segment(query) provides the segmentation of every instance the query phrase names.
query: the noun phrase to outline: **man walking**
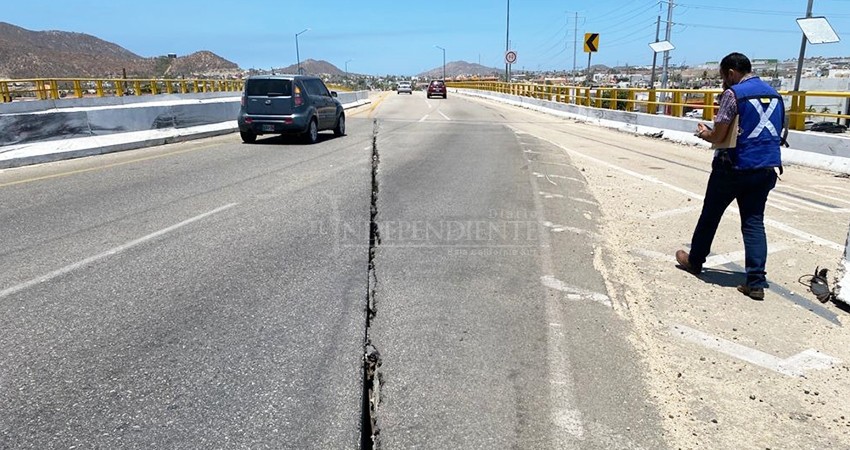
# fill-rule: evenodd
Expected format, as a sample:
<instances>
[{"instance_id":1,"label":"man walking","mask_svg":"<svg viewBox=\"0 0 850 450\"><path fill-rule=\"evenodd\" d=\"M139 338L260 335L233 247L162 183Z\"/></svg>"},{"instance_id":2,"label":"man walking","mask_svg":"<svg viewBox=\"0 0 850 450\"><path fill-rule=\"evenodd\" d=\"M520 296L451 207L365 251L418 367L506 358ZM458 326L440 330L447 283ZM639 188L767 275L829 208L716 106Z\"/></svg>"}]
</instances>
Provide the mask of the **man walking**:
<instances>
[{"instance_id":1,"label":"man walking","mask_svg":"<svg viewBox=\"0 0 850 450\"><path fill-rule=\"evenodd\" d=\"M745 55L733 52L721 60L720 73L724 87L713 128L701 123L697 125L697 136L716 145L728 140L728 133L735 133L734 147L716 149L702 211L692 237L690 254L681 249L676 252L676 260L682 268L695 275L701 272L723 213L732 201L736 199L740 214L745 251L746 283L737 287L738 291L756 300L762 300L768 284L766 278L767 243L764 226L764 211L769 191L774 188L777 178L775 167L781 169L780 134L784 121L785 110L782 98L774 89L752 73L751 63ZM732 126L737 117L738 127Z\"/></svg>"}]
</instances>

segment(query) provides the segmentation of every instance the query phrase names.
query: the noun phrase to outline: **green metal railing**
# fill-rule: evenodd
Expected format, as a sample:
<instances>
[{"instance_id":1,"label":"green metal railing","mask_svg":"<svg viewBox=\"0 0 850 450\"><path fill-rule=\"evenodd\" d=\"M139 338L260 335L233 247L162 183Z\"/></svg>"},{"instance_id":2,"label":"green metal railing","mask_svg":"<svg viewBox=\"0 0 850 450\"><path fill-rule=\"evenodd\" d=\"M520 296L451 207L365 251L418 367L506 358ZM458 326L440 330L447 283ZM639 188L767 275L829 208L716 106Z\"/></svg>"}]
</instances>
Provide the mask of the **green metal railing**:
<instances>
[{"instance_id":1,"label":"green metal railing","mask_svg":"<svg viewBox=\"0 0 850 450\"><path fill-rule=\"evenodd\" d=\"M174 94L178 93L233 92L241 91L243 87L243 80L208 79L95 79L73 78L41 78L35 79L0 80L0 102L6 102L28 100L43 100L69 98L102 97L112 96Z\"/></svg>"},{"instance_id":2,"label":"green metal railing","mask_svg":"<svg viewBox=\"0 0 850 450\"><path fill-rule=\"evenodd\" d=\"M718 89L663 89L567 86L527 83L508 83L491 81L448 82L449 87L483 90L598 108L649 113L657 113L662 110L664 114L676 117L683 117L687 109L703 109L702 119L712 120L717 107L715 101L722 91ZM807 109L807 97L827 97L836 98L842 102L850 100L850 92L780 91L787 101L789 128L797 130L805 130L805 122L808 117L816 117L840 119L850 119L850 115L837 113L818 112Z\"/></svg>"}]
</instances>

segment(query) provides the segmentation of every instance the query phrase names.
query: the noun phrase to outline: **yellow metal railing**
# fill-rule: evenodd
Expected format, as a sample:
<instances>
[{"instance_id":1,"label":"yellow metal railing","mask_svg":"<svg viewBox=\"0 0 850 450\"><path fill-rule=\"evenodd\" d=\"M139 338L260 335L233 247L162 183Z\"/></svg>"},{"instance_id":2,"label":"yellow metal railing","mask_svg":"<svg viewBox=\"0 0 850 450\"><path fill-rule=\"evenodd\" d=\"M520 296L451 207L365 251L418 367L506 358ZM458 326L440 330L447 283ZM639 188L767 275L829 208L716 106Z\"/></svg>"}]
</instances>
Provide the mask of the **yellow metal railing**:
<instances>
[{"instance_id":1,"label":"yellow metal railing","mask_svg":"<svg viewBox=\"0 0 850 450\"><path fill-rule=\"evenodd\" d=\"M34 79L0 80L0 102L7 102L25 100L43 100L69 98L100 97L134 95L139 96L144 95L201 93L206 92L237 92L243 90L243 80L207 79L91 79L51 78L49 79Z\"/></svg>"},{"instance_id":2,"label":"yellow metal railing","mask_svg":"<svg viewBox=\"0 0 850 450\"><path fill-rule=\"evenodd\" d=\"M712 120L717 106L716 101L722 92L720 89L664 89L566 86L526 83L508 83L492 81L449 82L448 87L483 90L598 108L670 115L676 117L683 117L687 109L703 109L702 120ZM807 117L818 117L840 119L850 119L850 115L837 113L817 112L807 108L807 97L829 97L839 99L841 103L850 100L850 92L780 91L786 100L786 106L790 129L804 130Z\"/></svg>"}]
</instances>

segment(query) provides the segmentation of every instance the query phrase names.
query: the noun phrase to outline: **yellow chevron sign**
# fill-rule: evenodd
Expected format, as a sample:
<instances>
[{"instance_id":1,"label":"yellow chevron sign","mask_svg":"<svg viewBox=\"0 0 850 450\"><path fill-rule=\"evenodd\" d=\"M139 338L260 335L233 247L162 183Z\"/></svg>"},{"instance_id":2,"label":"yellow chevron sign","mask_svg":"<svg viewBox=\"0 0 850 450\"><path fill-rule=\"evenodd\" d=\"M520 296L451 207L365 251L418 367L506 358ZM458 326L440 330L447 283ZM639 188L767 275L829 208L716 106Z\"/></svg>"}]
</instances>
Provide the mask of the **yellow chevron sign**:
<instances>
[{"instance_id":1,"label":"yellow chevron sign","mask_svg":"<svg viewBox=\"0 0 850 450\"><path fill-rule=\"evenodd\" d=\"M599 33L585 33L584 46L584 52L597 52L599 47Z\"/></svg>"}]
</instances>

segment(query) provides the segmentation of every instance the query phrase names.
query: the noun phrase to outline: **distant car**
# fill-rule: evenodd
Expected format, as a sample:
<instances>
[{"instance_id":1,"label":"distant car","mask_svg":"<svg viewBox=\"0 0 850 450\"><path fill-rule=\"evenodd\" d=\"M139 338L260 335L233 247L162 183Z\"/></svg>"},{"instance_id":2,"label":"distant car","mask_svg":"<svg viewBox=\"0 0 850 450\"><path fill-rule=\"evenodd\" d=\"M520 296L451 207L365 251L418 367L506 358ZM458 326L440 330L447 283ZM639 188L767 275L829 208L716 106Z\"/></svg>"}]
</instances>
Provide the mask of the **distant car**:
<instances>
[{"instance_id":1,"label":"distant car","mask_svg":"<svg viewBox=\"0 0 850 450\"><path fill-rule=\"evenodd\" d=\"M413 89L411 83L408 81L400 81L397 86L397 94L405 93L410 94L412 95Z\"/></svg>"},{"instance_id":2,"label":"distant car","mask_svg":"<svg viewBox=\"0 0 850 450\"><path fill-rule=\"evenodd\" d=\"M702 119L703 117L703 109L695 109L686 113L685 112L685 116L691 118Z\"/></svg>"},{"instance_id":3,"label":"distant car","mask_svg":"<svg viewBox=\"0 0 850 450\"><path fill-rule=\"evenodd\" d=\"M344 109L336 97L338 93L329 91L321 79L313 76L291 75L265 75L250 77L246 80L241 102L241 107L237 120L241 138L246 143L254 143L258 135L271 134L293 134L302 136L305 142L311 144L317 142L319 131L332 130L335 136L345 135L345 120Z\"/></svg>"},{"instance_id":4,"label":"distant car","mask_svg":"<svg viewBox=\"0 0 850 450\"><path fill-rule=\"evenodd\" d=\"M433 96L441 97L445 99L447 98L447 89L443 80L432 80L429 85L427 89L427 98L431 98Z\"/></svg>"},{"instance_id":5,"label":"distant car","mask_svg":"<svg viewBox=\"0 0 850 450\"><path fill-rule=\"evenodd\" d=\"M824 121L812 124L810 130L813 131L823 132L830 133L844 133L847 129L847 125L840 124L833 122L828 122Z\"/></svg>"}]
</instances>

